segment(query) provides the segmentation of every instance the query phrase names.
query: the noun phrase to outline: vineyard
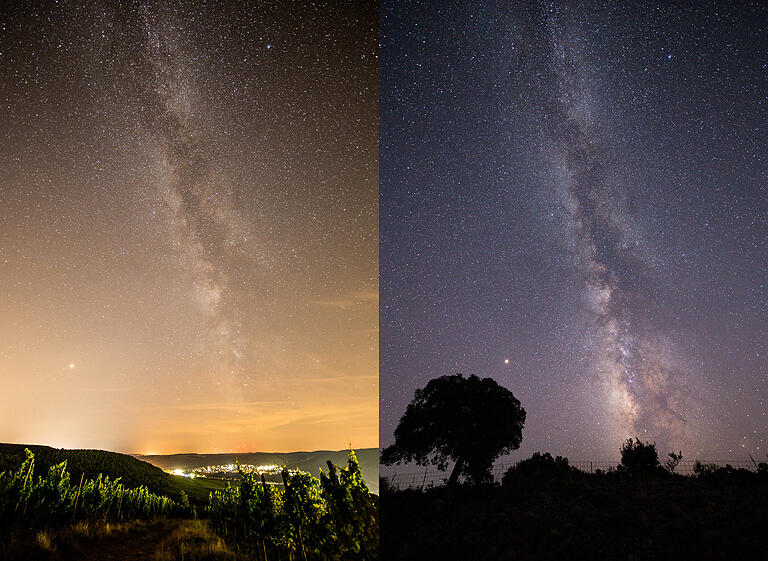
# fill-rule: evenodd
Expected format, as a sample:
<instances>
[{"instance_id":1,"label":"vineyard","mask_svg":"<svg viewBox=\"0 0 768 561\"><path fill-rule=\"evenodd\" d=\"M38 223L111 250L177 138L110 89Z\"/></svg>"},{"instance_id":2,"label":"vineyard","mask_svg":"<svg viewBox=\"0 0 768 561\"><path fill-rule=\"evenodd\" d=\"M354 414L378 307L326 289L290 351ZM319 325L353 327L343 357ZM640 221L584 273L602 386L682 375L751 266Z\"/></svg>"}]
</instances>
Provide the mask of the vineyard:
<instances>
[{"instance_id":1,"label":"vineyard","mask_svg":"<svg viewBox=\"0 0 768 561\"><path fill-rule=\"evenodd\" d=\"M16 470L0 472L0 559L11 555L6 549L23 542L40 530L50 530L70 525L79 520L94 524L116 521L146 520L160 516L180 516L189 514L189 507L183 494L181 503L149 491L146 487L126 488L120 480L101 475L86 479L82 473L78 481L71 481L66 461L50 466L45 475L35 476L35 454L27 450L25 459Z\"/></svg>"},{"instance_id":2,"label":"vineyard","mask_svg":"<svg viewBox=\"0 0 768 561\"><path fill-rule=\"evenodd\" d=\"M73 527L86 527L91 537L110 525L150 523L171 528L192 522L182 520L199 515L200 530L208 541L225 540L232 559L317 561L336 560L372 560L378 558L378 503L376 495L369 492L355 454L350 450L346 467L340 468L328 461L328 473L321 471L319 479L303 471L283 469L281 485L269 484L263 476L240 470L240 483L227 482L225 486L210 493L206 505L190 506L186 493L176 489L177 500L150 491L146 486L127 487L120 478L101 474L88 478L84 470L73 478L67 460L41 467L35 453L26 448L23 460L12 469L0 472L0 559L34 558L42 535L47 540L59 534L66 535Z\"/></svg>"},{"instance_id":3,"label":"vineyard","mask_svg":"<svg viewBox=\"0 0 768 561\"><path fill-rule=\"evenodd\" d=\"M161 469L129 455L102 450L76 450L58 449L47 446L0 443L0 472L15 470L26 458L26 450L30 450L35 456L34 474L45 475L50 467L65 461L70 478L74 481L78 481L82 475L86 479L95 479L100 474L115 479L120 477L120 482L127 488L144 486L153 493L167 496L176 500L180 500L180 492L172 477Z\"/></svg>"},{"instance_id":4,"label":"vineyard","mask_svg":"<svg viewBox=\"0 0 768 561\"><path fill-rule=\"evenodd\" d=\"M370 493L364 481L354 452L350 451L347 467L339 469L329 461L327 474L322 472L319 479L301 471L291 476L287 470L282 471L283 486L269 485L262 476L260 482L253 473L241 473L242 481L239 487L228 486L224 490L211 494L209 513L212 526L225 540L250 554L251 558L267 561L271 559L294 559L302 561L349 560L364 561L378 559L378 514L376 497Z\"/></svg>"}]
</instances>

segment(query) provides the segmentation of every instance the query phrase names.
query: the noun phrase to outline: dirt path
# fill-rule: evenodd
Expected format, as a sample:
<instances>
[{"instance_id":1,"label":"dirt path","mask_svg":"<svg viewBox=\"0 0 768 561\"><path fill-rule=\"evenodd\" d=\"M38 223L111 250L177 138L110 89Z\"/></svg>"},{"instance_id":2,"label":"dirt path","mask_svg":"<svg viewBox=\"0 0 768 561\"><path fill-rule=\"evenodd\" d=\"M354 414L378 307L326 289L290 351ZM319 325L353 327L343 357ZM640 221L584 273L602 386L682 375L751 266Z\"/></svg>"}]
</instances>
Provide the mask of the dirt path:
<instances>
[{"instance_id":1,"label":"dirt path","mask_svg":"<svg viewBox=\"0 0 768 561\"><path fill-rule=\"evenodd\" d=\"M80 561L103 561L110 560L117 561L152 560L163 544L168 541L169 536L184 522L180 520L161 520L134 527L127 531L115 531L97 541L84 544L76 559Z\"/></svg>"}]
</instances>

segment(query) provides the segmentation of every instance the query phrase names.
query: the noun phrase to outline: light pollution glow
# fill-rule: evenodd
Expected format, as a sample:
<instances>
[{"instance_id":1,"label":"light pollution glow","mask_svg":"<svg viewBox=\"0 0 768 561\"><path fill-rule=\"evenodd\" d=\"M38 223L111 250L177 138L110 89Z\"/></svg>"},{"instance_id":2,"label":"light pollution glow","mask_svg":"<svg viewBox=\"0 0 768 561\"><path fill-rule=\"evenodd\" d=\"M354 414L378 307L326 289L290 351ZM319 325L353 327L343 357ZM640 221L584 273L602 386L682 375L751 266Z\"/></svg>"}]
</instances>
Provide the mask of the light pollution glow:
<instances>
[{"instance_id":1,"label":"light pollution glow","mask_svg":"<svg viewBox=\"0 0 768 561\"><path fill-rule=\"evenodd\" d=\"M0 380L0 441L145 453L312 450L378 446L378 298L376 5L321 9L300 3L278 7L185 5L183 9L160 2L140 5L54 7L43 18L33 6L9 19L1 71L8 99L0 111L6 138L0 145L2 220L0 224Z\"/></svg>"}]
</instances>

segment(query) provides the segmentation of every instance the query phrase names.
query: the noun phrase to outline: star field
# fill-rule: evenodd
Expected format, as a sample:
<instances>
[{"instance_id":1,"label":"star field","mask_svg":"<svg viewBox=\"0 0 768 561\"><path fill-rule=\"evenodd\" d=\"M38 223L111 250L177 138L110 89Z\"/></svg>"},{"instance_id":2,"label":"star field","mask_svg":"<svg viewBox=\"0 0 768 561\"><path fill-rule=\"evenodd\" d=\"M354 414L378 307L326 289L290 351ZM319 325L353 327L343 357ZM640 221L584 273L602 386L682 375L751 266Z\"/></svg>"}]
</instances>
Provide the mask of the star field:
<instances>
[{"instance_id":1,"label":"star field","mask_svg":"<svg viewBox=\"0 0 768 561\"><path fill-rule=\"evenodd\" d=\"M509 5L501 2L476 5L384 2L381 20L381 393L380 443L386 446L414 390L436 376L458 372L493 377L518 397L528 413L519 458L539 449L577 459L614 459L624 438L636 435L656 442L661 454L680 449L689 458L763 456L767 450L768 336L768 192L766 188L766 10L757 4L643 8L606 3Z\"/></svg>"},{"instance_id":2,"label":"star field","mask_svg":"<svg viewBox=\"0 0 768 561\"><path fill-rule=\"evenodd\" d=\"M374 445L377 439L378 315L377 21L373 3L345 9L317 2L259 4L187 2L16 2L0 11L0 166L4 173L0 187L0 373L4 388L0 401L0 440L142 452L325 449Z\"/></svg>"}]
</instances>

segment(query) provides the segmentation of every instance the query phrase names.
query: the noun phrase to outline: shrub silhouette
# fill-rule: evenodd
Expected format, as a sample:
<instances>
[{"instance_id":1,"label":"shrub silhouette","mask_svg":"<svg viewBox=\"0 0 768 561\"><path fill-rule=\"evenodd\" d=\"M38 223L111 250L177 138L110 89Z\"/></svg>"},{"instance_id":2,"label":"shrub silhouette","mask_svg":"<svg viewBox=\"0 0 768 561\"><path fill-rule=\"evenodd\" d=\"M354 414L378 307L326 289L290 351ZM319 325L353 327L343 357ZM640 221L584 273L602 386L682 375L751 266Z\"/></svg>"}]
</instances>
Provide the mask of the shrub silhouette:
<instances>
[{"instance_id":1,"label":"shrub silhouette","mask_svg":"<svg viewBox=\"0 0 768 561\"><path fill-rule=\"evenodd\" d=\"M709 476L715 472L720 468L715 464L706 464L697 459L694 465L693 471L696 476L700 478L705 478Z\"/></svg>"},{"instance_id":2,"label":"shrub silhouette","mask_svg":"<svg viewBox=\"0 0 768 561\"><path fill-rule=\"evenodd\" d=\"M432 379L425 388L416 390L414 399L408 406L395 431L395 444L383 450L381 462L386 465L414 461L420 465L434 464L441 470L446 470L449 459L456 462L448 482L449 486L455 485L460 474L468 475L470 481L477 484L493 481L490 469L495 459L500 455L519 448L526 414L520 403L511 392L490 378L482 379L473 375L466 378L459 374Z\"/></svg>"},{"instance_id":3,"label":"shrub silhouette","mask_svg":"<svg viewBox=\"0 0 768 561\"><path fill-rule=\"evenodd\" d=\"M723 467L713 464L705 464L697 460L694 466L694 473L698 479L719 485L740 485L747 486L753 481L761 476L761 472L758 467L757 473L751 471L743 468L734 468L731 464L727 464Z\"/></svg>"},{"instance_id":4,"label":"shrub silhouette","mask_svg":"<svg viewBox=\"0 0 768 561\"><path fill-rule=\"evenodd\" d=\"M678 465L682 459L682 453L680 450L678 453L670 452L668 455L669 459L665 462L664 466L666 470L670 473L674 473Z\"/></svg>"},{"instance_id":5,"label":"shrub silhouette","mask_svg":"<svg viewBox=\"0 0 768 561\"><path fill-rule=\"evenodd\" d=\"M660 467L659 457L654 443L640 441L636 436L635 440L628 438L622 446L620 450L621 454L621 467L630 472L649 472L655 470Z\"/></svg>"},{"instance_id":6,"label":"shrub silhouette","mask_svg":"<svg viewBox=\"0 0 768 561\"><path fill-rule=\"evenodd\" d=\"M616 469L591 473L575 471L566 459L538 452L507 470L500 487L465 489L459 492L443 488L422 492L412 490L392 491L381 501L385 530L381 535L381 558L394 561L405 560L456 559L540 561L623 559L686 559L707 560L764 558L768 545L768 510L768 473L757 457L749 469L698 463L696 477L668 476L659 464L655 445L634 438L622 447L625 462ZM676 460L683 454L676 452L671 459Z\"/></svg>"},{"instance_id":7,"label":"shrub silhouette","mask_svg":"<svg viewBox=\"0 0 768 561\"><path fill-rule=\"evenodd\" d=\"M502 479L502 485L508 485L518 480L548 480L566 477L573 474L579 470L571 466L567 458L560 456L553 458L549 452L542 454L536 451L531 457L521 461L507 470Z\"/></svg>"}]
</instances>

